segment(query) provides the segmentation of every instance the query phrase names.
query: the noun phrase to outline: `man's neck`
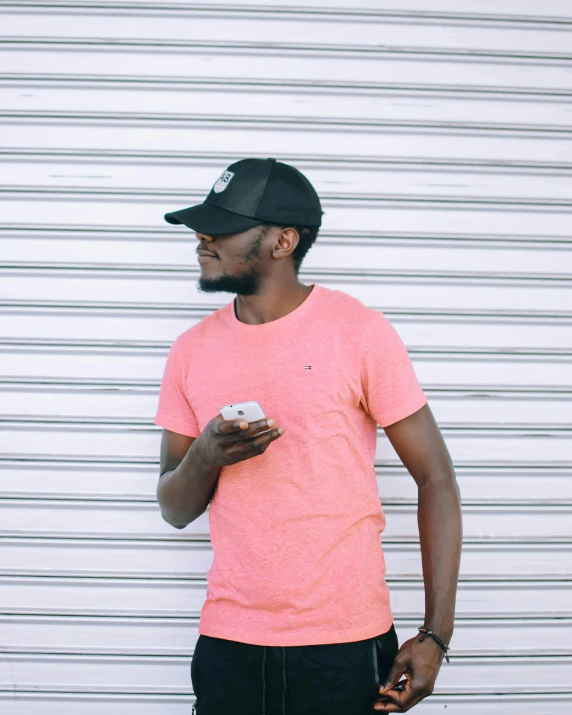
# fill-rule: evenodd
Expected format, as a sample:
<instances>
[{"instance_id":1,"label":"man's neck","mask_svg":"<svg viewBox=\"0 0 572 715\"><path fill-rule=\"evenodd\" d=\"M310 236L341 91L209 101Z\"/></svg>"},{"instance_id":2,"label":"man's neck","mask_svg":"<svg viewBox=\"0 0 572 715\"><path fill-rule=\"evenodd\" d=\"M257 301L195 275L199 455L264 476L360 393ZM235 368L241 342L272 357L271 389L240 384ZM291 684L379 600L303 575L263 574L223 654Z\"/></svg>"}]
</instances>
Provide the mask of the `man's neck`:
<instances>
[{"instance_id":1,"label":"man's neck","mask_svg":"<svg viewBox=\"0 0 572 715\"><path fill-rule=\"evenodd\" d=\"M256 325L267 323L280 319L300 306L312 292L312 286L302 284L297 281L295 283L284 286L274 283L266 289L255 295L247 296L236 296L234 303L235 315L239 321L247 324Z\"/></svg>"}]
</instances>

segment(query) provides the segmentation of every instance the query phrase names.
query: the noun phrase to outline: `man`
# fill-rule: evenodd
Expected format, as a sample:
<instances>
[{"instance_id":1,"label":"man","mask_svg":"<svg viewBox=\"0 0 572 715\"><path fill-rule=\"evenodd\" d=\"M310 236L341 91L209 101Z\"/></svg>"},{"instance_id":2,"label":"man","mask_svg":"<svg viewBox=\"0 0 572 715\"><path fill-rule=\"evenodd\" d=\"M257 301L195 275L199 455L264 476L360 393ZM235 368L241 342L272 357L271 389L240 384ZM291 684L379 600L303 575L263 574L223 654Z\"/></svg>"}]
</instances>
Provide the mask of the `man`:
<instances>
[{"instance_id":1,"label":"man","mask_svg":"<svg viewBox=\"0 0 572 715\"><path fill-rule=\"evenodd\" d=\"M156 423L163 427L158 501L165 521L182 529L208 509L213 556L191 669L197 715L236 713L240 715L359 715L374 712L404 712L431 693L452 633L462 537L460 498L450 457L400 336L385 317L344 292L298 281L300 263L316 238L323 213L315 190L301 171L273 159L245 159L232 164L218 179L203 204L164 215L168 222L186 225L197 233L201 291L236 293L236 299L178 337L170 351L162 384ZM418 633L399 647L391 613L380 535L385 525L373 470L379 424L418 485L418 518L425 589L425 626L433 633ZM222 405L258 400L266 417L253 423L222 419Z\"/></svg>"}]
</instances>

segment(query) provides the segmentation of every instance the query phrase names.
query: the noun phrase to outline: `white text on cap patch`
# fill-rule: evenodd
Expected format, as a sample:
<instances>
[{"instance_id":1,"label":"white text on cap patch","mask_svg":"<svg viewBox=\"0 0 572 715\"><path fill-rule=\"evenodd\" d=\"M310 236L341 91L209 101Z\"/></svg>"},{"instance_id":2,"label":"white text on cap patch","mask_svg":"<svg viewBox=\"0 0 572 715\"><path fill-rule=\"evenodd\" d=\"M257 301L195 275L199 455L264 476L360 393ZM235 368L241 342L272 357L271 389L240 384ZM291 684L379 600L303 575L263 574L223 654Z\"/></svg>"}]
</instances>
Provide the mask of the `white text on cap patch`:
<instances>
[{"instance_id":1,"label":"white text on cap patch","mask_svg":"<svg viewBox=\"0 0 572 715\"><path fill-rule=\"evenodd\" d=\"M225 190L234 175L234 172L224 171L214 184L213 189L217 194Z\"/></svg>"}]
</instances>

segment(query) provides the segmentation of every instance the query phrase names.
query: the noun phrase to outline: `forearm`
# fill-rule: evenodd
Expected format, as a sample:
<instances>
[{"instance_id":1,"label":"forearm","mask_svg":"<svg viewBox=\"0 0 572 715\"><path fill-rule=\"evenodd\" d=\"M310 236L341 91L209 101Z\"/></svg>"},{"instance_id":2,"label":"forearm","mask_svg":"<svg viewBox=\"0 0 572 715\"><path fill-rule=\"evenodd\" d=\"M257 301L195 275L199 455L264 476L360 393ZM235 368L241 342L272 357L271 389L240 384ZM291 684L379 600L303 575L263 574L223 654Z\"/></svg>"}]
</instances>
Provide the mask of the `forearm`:
<instances>
[{"instance_id":1,"label":"forearm","mask_svg":"<svg viewBox=\"0 0 572 715\"><path fill-rule=\"evenodd\" d=\"M418 521L425 592L425 617L424 624L448 644L453 632L456 595L463 537L460 494L454 474L452 470L441 478L427 480L418 489Z\"/></svg>"},{"instance_id":2,"label":"forearm","mask_svg":"<svg viewBox=\"0 0 572 715\"><path fill-rule=\"evenodd\" d=\"M212 466L205 458L203 442L199 436L191 445L182 461L174 470L166 472L160 477L157 489L157 498L163 518L170 524L179 529L183 528L200 516L206 509L216 485L220 472L220 467Z\"/></svg>"}]
</instances>

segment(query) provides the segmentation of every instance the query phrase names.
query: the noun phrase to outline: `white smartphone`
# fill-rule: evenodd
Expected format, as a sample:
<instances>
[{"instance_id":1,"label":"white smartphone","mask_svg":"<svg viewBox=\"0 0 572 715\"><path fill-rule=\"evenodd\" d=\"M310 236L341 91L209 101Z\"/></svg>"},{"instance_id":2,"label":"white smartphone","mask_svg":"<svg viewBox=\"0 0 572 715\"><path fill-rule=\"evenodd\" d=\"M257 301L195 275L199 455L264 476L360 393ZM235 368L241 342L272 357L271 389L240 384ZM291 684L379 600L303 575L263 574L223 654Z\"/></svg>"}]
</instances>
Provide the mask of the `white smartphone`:
<instances>
[{"instance_id":1,"label":"white smartphone","mask_svg":"<svg viewBox=\"0 0 572 715\"><path fill-rule=\"evenodd\" d=\"M265 418L265 415L261 407L257 401L245 401L247 402L236 403L224 406L220 408L220 412L224 419L227 420L243 419L249 423Z\"/></svg>"}]
</instances>

